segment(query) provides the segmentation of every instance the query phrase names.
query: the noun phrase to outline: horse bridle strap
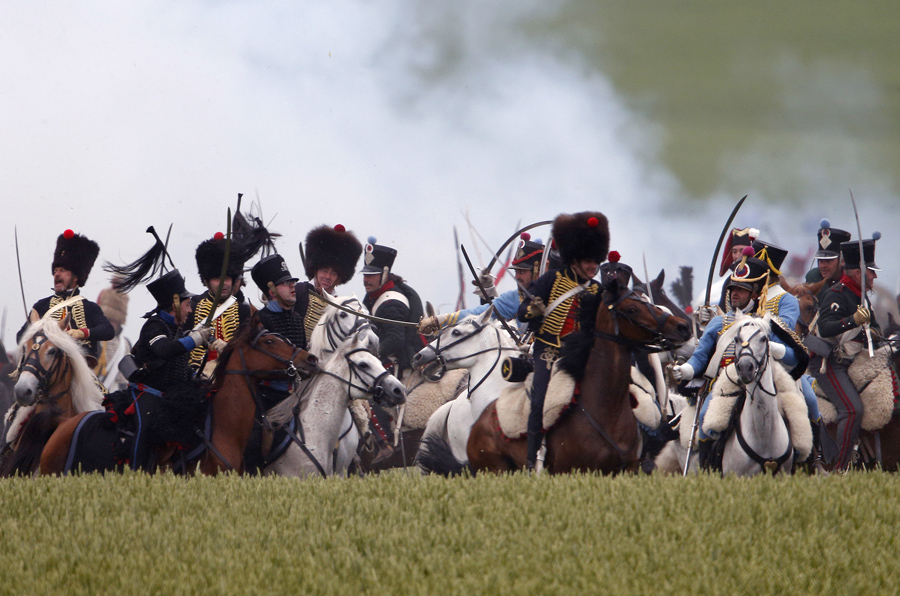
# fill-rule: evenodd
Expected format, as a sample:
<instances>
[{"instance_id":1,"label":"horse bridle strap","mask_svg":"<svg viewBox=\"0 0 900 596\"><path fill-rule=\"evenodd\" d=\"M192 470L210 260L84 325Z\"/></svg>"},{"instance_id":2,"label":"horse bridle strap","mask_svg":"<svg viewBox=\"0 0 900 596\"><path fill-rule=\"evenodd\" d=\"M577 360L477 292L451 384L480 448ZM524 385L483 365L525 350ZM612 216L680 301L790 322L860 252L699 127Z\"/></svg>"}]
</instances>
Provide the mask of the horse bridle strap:
<instances>
[{"instance_id":1,"label":"horse bridle strap","mask_svg":"<svg viewBox=\"0 0 900 596\"><path fill-rule=\"evenodd\" d=\"M55 394L47 394L52 379L60 373L64 376L68 371L70 364L67 358L63 358L60 354L55 355L49 369L44 368L40 358L40 349L47 340L47 336L42 331L33 335L31 348L18 369L18 372L31 372L38 380L38 389L39 395L44 395L44 399L38 399L35 403L46 403L54 401L69 391L68 387Z\"/></svg>"},{"instance_id":2,"label":"horse bridle strap","mask_svg":"<svg viewBox=\"0 0 900 596\"><path fill-rule=\"evenodd\" d=\"M589 413L580 402L578 404L581 412L584 414L588 421L598 434L616 450L620 458L620 471L625 469L625 465L626 453L617 443Z\"/></svg>"},{"instance_id":3,"label":"horse bridle strap","mask_svg":"<svg viewBox=\"0 0 900 596\"><path fill-rule=\"evenodd\" d=\"M764 470L766 469L766 464L772 463L776 464L775 473L779 470L782 465L793 455L793 445L791 439L789 429L788 432L788 445L786 451L782 455L777 458L764 458L755 452L746 441L741 430L740 416L737 416L735 424L735 434L739 444L746 454Z\"/></svg>"},{"instance_id":4,"label":"horse bridle strap","mask_svg":"<svg viewBox=\"0 0 900 596\"><path fill-rule=\"evenodd\" d=\"M453 341L442 347L439 342L441 337L439 334L436 347L431 349L435 352L436 358L442 367L446 369L446 364L460 361L469 358L490 352L497 351L497 358L485 375L476 383L474 387L468 387L469 395L478 389L487 379L496 368L500 362L503 351L519 351L519 348L503 347L499 340L501 336L498 329L494 328L498 343L497 347L493 347L467 354L458 358L446 359L443 355L444 351L478 335L488 325L481 325L473 323L475 329L471 332L458 339Z\"/></svg>"}]
</instances>

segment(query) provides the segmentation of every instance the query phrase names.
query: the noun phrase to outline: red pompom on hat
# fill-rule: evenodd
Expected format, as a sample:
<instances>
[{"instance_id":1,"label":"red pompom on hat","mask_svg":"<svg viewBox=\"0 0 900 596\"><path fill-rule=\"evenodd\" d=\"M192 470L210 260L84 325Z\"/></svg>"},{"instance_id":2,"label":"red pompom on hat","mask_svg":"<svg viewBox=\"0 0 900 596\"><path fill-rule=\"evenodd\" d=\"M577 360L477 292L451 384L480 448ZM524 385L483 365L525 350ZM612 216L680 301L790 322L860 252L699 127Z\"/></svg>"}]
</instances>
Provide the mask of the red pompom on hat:
<instances>
[{"instance_id":1,"label":"red pompom on hat","mask_svg":"<svg viewBox=\"0 0 900 596\"><path fill-rule=\"evenodd\" d=\"M750 246L746 246L742 251L742 256L753 257L755 254L754 249Z\"/></svg>"},{"instance_id":2,"label":"red pompom on hat","mask_svg":"<svg viewBox=\"0 0 900 596\"><path fill-rule=\"evenodd\" d=\"M346 228L341 224L337 224L334 226L334 230L338 232L345 232L346 230Z\"/></svg>"},{"instance_id":3,"label":"red pompom on hat","mask_svg":"<svg viewBox=\"0 0 900 596\"><path fill-rule=\"evenodd\" d=\"M531 237L530 233L527 232L523 232L520 236L521 239L525 241L529 241L531 238Z\"/></svg>"},{"instance_id":4,"label":"red pompom on hat","mask_svg":"<svg viewBox=\"0 0 900 596\"><path fill-rule=\"evenodd\" d=\"M63 237L68 240L72 239L75 235L74 231L70 229L66 229L63 233Z\"/></svg>"},{"instance_id":5,"label":"red pompom on hat","mask_svg":"<svg viewBox=\"0 0 900 596\"><path fill-rule=\"evenodd\" d=\"M620 262L619 261L622 255L616 251L610 251L608 254L608 261L612 263Z\"/></svg>"},{"instance_id":6,"label":"red pompom on hat","mask_svg":"<svg viewBox=\"0 0 900 596\"><path fill-rule=\"evenodd\" d=\"M216 232L214 235L213 239L216 240L221 240L226 236L221 232Z\"/></svg>"},{"instance_id":7,"label":"red pompom on hat","mask_svg":"<svg viewBox=\"0 0 900 596\"><path fill-rule=\"evenodd\" d=\"M587 223L588 227L594 228L598 226L599 222L598 218L592 216L588 218Z\"/></svg>"}]
</instances>

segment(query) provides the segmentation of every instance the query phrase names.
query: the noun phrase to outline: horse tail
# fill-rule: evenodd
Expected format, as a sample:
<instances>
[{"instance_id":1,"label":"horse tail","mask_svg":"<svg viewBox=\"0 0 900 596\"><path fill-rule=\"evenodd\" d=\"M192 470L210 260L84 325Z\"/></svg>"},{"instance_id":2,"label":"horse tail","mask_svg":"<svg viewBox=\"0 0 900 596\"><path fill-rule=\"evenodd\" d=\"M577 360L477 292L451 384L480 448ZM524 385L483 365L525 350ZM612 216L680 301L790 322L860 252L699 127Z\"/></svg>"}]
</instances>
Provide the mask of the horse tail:
<instances>
[{"instance_id":1,"label":"horse tail","mask_svg":"<svg viewBox=\"0 0 900 596\"><path fill-rule=\"evenodd\" d=\"M33 414L20 432L17 446L8 455L0 465L0 477L8 477L18 475L31 475L38 467L41 455L46 444L62 420L58 412L46 411Z\"/></svg>"},{"instance_id":2,"label":"horse tail","mask_svg":"<svg viewBox=\"0 0 900 596\"><path fill-rule=\"evenodd\" d=\"M423 472L437 474L450 477L462 475L467 472L474 476L474 471L469 464L458 461L453 454L449 443L440 436L432 435L422 438L415 460L416 464Z\"/></svg>"}]
</instances>

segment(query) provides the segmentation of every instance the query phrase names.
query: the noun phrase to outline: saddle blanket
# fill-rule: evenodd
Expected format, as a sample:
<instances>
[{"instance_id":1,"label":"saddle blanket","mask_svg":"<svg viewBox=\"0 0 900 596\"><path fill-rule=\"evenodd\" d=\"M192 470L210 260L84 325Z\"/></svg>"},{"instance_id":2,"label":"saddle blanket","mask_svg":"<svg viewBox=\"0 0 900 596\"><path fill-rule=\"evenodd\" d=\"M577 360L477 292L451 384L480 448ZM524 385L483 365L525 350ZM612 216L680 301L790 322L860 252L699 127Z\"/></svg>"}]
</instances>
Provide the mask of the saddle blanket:
<instances>
[{"instance_id":1,"label":"saddle blanket","mask_svg":"<svg viewBox=\"0 0 900 596\"><path fill-rule=\"evenodd\" d=\"M897 373L889 364L890 348L886 346L876 350L874 358L870 358L867 351L861 351L848 369L848 373L858 392L863 403L863 413L861 423L861 429L875 431L884 427L892 417L898 397L898 384ZM813 386L818 398L819 409L826 424L836 423L837 411L824 394L818 384L814 381Z\"/></svg>"},{"instance_id":2,"label":"saddle blanket","mask_svg":"<svg viewBox=\"0 0 900 596\"><path fill-rule=\"evenodd\" d=\"M524 382L507 384L496 403L496 410L501 432L508 438L514 439L524 437L527 432L527 422L531 407L530 402L530 390L532 375L530 374ZM574 401L576 386L575 379L554 365L544 402L543 423L544 430L552 428L559 420L562 414ZM630 390L634 414L640 424L655 430L661 422L661 414L656 402L656 393L652 384L636 367L632 367Z\"/></svg>"},{"instance_id":3,"label":"saddle blanket","mask_svg":"<svg viewBox=\"0 0 900 596\"><path fill-rule=\"evenodd\" d=\"M800 460L805 460L809 455L813 446L812 430L809 419L806 403L796 381L780 366L773 366L773 371L775 388L777 393L779 411L787 422L792 442ZM727 366L718 376L707 399L711 400L703 422L703 429L707 434L722 433L728 429L734 407L743 388L730 380L738 378L734 363Z\"/></svg>"}]
</instances>

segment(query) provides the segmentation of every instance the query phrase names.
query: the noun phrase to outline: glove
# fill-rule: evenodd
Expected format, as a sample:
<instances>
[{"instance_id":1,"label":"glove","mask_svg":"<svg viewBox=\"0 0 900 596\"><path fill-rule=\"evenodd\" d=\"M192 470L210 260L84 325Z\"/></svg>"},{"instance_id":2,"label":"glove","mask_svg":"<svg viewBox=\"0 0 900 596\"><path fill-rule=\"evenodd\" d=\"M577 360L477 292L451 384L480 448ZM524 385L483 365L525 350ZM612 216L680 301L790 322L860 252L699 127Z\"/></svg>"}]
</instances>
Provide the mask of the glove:
<instances>
[{"instance_id":1,"label":"glove","mask_svg":"<svg viewBox=\"0 0 900 596\"><path fill-rule=\"evenodd\" d=\"M445 317L435 315L437 316L432 316L424 317L419 321L417 330L419 334L426 336L435 335L441 328L445 320Z\"/></svg>"},{"instance_id":2,"label":"glove","mask_svg":"<svg viewBox=\"0 0 900 596\"><path fill-rule=\"evenodd\" d=\"M484 289L484 294L478 286L478 283L474 281L472 282L476 287L474 294L487 300L496 298L498 295L495 285L495 279L493 275L489 274L480 274L479 280Z\"/></svg>"},{"instance_id":3,"label":"glove","mask_svg":"<svg viewBox=\"0 0 900 596\"><path fill-rule=\"evenodd\" d=\"M698 308L697 315L698 320L701 325L706 325L711 319L717 315L717 308L714 306L702 306Z\"/></svg>"},{"instance_id":4,"label":"glove","mask_svg":"<svg viewBox=\"0 0 900 596\"><path fill-rule=\"evenodd\" d=\"M786 346L780 343L772 341L774 342L770 342L770 352L773 357L777 360L782 360L786 353Z\"/></svg>"},{"instance_id":5,"label":"glove","mask_svg":"<svg viewBox=\"0 0 900 596\"><path fill-rule=\"evenodd\" d=\"M853 321L857 326L865 324L870 322L871 315L869 310L863 306L859 306L857 310L853 315Z\"/></svg>"},{"instance_id":6,"label":"glove","mask_svg":"<svg viewBox=\"0 0 900 596\"><path fill-rule=\"evenodd\" d=\"M537 318L542 317L546 309L546 305L541 297L534 297L530 303L527 308L527 314L532 318Z\"/></svg>"},{"instance_id":7,"label":"glove","mask_svg":"<svg viewBox=\"0 0 900 596\"><path fill-rule=\"evenodd\" d=\"M691 380L694 376L695 372L690 364L686 363L680 365L676 365L672 367L672 375L676 382L680 382L683 380Z\"/></svg>"},{"instance_id":8,"label":"glove","mask_svg":"<svg viewBox=\"0 0 900 596\"><path fill-rule=\"evenodd\" d=\"M216 338L211 341L210 345L211 349L217 352L222 352L227 345L228 342L221 339Z\"/></svg>"},{"instance_id":9,"label":"glove","mask_svg":"<svg viewBox=\"0 0 900 596\"><path fill-rule=\"evenodd\" d=\"M69 336L76 340L83 340L86 336L85 332L81 329L70 329L66 331Z\"/></svg>"},{"instance_id":10,"label":"glove","mask_svg":"<svg viewBox=\"0 0 900 596\"><path fill-rule=\"evenodd\" d=\"M198 329L191 331L188 335L194 342L195 346L199 347L207 344L212 331L211 327L202 327Z\"/></svg>"}]
</instances>

